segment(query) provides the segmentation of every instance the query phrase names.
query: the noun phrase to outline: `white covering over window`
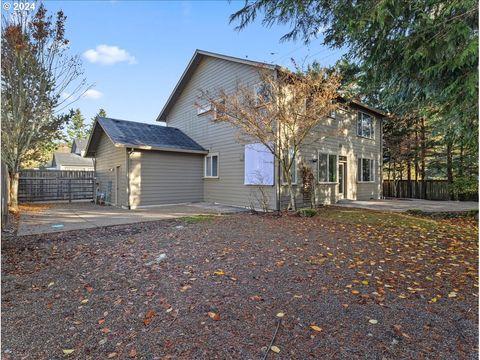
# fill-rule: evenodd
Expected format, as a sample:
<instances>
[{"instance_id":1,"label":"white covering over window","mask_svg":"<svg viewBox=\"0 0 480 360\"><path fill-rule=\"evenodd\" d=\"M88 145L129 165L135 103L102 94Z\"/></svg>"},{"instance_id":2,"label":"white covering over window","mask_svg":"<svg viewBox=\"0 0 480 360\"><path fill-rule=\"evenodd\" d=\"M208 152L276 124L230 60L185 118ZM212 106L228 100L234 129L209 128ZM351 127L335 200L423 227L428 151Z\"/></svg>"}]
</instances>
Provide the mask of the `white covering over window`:
<instances>
[{"instance_id":1,"label":"white covering over window","mask_svg":"<svg viewBox=\"0 0 480 360\"><path fill-rule=\"evenodd\" d=\"M266 146L260 143L254 143L245 145L245 151L244 162L245 166L244 181L244 185L274 185L274 156Z\"/></svg>"}]
</instances>

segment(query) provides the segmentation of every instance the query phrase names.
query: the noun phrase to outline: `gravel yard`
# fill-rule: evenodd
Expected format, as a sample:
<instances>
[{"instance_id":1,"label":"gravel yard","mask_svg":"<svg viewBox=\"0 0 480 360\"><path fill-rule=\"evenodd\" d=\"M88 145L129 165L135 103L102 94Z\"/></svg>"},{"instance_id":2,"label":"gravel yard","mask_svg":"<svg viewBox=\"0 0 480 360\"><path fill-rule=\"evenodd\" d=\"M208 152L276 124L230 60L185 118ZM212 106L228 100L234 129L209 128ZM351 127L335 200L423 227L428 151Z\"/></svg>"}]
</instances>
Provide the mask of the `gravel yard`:
<instances>
[{"instance_id":1,"label":"gravel yard","mask_svg":"<svg viewBox=\"0 0 480 360\"><path fill-rule=\"evenodd\" d=\"M439 219L355 209L326 208L313 218L266 215L191 216L186 218L22 237L4 234L2 248L2 359L262 359L267 350L270 359L478 359L478 223L471 219ZM278 333L273 343L275 352L268 348L278 324Z\"/></svg>"}]
</instances>

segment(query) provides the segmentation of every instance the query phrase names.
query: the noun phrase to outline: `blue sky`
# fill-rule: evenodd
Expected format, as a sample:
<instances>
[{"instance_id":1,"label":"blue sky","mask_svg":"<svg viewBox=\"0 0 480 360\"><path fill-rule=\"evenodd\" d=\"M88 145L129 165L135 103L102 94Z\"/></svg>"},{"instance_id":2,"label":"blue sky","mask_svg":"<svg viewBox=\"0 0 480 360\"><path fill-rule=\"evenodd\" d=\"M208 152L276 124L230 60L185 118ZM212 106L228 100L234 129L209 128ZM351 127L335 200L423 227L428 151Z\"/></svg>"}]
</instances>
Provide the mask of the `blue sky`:
<instances>
[{"instance_id":1,"label":"blue sky","mask_svg":"<svg viewBox=\"0 0 480 360\"><path fill-rule=\"evenodd\" d=\"M240 32L234 31L234 24L229 24L229 15L242 7L244 1L44 1L49 13L62 8L67 16L66 35L70 42L70 53L81 55L88 84L95 85L88 95L71 106L80 108L87 119L93 117L99 108L105 108L109 117L143 122L154 123L157 116L196 49L200 49L255 60L275 63L285 66L291 65L291 56L298 62L318 60L322 65L332 65L341 55L342 51L323 47L320 39L307 46L300 42L280 43L280 37L287 32L288 27L264 28L258 21Z\"/></svg>"}]
</instances>

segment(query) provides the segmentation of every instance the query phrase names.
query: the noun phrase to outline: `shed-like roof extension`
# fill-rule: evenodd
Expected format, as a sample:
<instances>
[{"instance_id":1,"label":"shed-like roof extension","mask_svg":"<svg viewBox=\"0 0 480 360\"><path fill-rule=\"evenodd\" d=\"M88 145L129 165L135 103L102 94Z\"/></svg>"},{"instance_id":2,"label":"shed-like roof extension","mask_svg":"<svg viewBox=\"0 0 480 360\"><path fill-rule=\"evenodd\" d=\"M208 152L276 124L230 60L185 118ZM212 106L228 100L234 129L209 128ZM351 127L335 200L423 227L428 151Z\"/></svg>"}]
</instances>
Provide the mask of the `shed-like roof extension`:
<instances>
[{"instance_id":1,"label":"shed-like roof extension","mask_svg":"<svg viewBox=\"0 0 480 360\"><path fill-rule=\"evenodd\" d=\"M203 58L207 57L211 57L257 67L263 69L278 70L280 71L285 68L275 64L272 64L229 56L197 49L191 59L175 87L161 111L157 117L156 121L166 121L168 114L185 87L193 73L197 68ZM366 105L356 100L350 102L351 103L382 116L380 117L385 117L386 113L378 109ZM338 96L342 99L342 95Z\"/></svg>"},{"instance_id":2,"label":"shed-like roof extension","mask_svg":"<svg viewBox=\"0 0 480 360\"><path fill-rule=\"evenodd\" d=\"M180 130L172 127L122 120L101 117L97 117L91 134L88 143L85 155L87 157L94 157L102 131L103 130L116 147L125 147L137 149L181 152L198 153L205 154L209 152L206 150Z\"/></svg>"},{"instance_id":3,"label":"shed-like roof extension","mask_svg":"<svg viewBox=\"0 0 480 360\"><path fill-rule=\"evenodd\" d=\"M74 153L55 152L52 161L52 165L57 166L68 166L89 167L93 167L93 160L89 158L85 158Z\"/></svg>"}]
</instances>

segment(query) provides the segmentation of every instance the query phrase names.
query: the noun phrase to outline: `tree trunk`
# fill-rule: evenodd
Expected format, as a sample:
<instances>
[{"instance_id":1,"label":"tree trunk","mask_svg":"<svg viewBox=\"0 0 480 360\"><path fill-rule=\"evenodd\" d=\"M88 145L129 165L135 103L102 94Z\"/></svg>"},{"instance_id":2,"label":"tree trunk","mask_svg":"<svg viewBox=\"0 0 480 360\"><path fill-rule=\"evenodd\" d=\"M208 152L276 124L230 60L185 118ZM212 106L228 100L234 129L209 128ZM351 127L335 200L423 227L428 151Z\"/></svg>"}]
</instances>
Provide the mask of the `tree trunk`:
<instances>
[{"instance_id":1,"label":"tree trunk","mask_svg":"<svg viewBox=\"0 0 480 360\"><path fill-rule=\"evenodd\" d=\"M18 209L18 190L19 178L19 174L20 173L16 172L12 174L9 174L10 179L9 198L9 206L10 210L15 211L19 210Z\"/></svg>"},{"instance_id":2,"label":"tree trunk","mask_svg":"<svg viewBox=\"0 0 480 360\"><path fill-rule=\"evenodd\" d=\"M426 200L427 196L426 185L426 136L425 119L423 118L421 119L420 136L420 143L421 149L420 156L421 170L420 168L421 173L422 183L422 193L421 198Z\"/></svg>"},{"instance_id":3,"label":"tree trunk","mask_svg":"<svg viewBox=\"0 0 480 360\"><path fill-rule=\"evenodd\" d=\"M449 187L450 199L451 200L452 200L454 196L452 188L453 182L453 145L451 141L447 141L447 178Z\"/></svg>"},{"instance_id":4,"label":"tree trunk","mask_svg":"<svg viewBox=\"0 0 480 360\"><path fill-rule=\"evenodd\" d=\"M292 179L288 179L288 189L290 197L290 202L289 206L290 210L295 211L296 211L296 206L295 195L293 190L293 186L291 180Z\"/></svg>"}]
</instances>

